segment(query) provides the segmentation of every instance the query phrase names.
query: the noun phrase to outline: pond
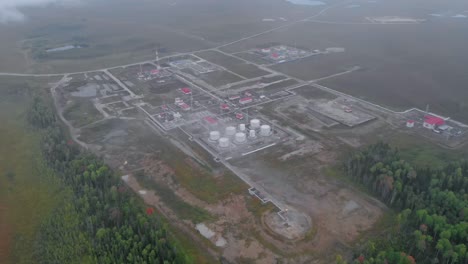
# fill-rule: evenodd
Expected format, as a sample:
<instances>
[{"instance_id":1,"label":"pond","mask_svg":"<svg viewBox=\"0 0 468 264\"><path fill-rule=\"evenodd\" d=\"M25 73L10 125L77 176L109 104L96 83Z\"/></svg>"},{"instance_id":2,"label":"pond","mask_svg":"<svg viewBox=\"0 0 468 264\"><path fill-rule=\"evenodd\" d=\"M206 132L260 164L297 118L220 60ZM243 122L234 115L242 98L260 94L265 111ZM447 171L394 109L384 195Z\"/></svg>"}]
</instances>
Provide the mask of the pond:
<instances>
[{"instance_id":1,"label":"pond","mask_svg":"<svg viewBox=\"0 0 468 264\"><path fill-rule=\"evenodd\" d=\"M87 84L89 85L82 86L77 89L77 91L73 92L71 92L71 95L75 97L94 97L97 95L97 91L99 88L100 87L96 84Z\"/></svg>"}]
</instances>

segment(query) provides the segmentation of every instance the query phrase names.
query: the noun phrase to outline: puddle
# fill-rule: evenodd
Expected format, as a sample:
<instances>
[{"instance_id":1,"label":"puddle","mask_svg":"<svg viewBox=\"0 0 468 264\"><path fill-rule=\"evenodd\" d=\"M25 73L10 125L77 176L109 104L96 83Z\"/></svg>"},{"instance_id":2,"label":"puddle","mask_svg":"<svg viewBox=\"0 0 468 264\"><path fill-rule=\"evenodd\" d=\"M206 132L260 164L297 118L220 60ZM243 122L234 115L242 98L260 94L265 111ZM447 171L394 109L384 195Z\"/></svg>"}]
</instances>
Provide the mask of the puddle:
<instances>
[{"instance_id":1,"label":"puddle","mask_svg":"<svg viewBox=\"0 0 468 264\"><path fill-rule=\"evenodd\" d=\"M208 239L210 239L216 234L204 224L202 223L200 223L196 225L196 229L200 232L201 235Z\"/></svg>"},{"instance_id":2,"label":"puddle","mask_svg":"<svg viewBox=\"0 0 468 264\"><path fill-rule=\"evenodd\" d=\"M79 91L71 92L72 97L73 96L76 97L94 97L97 95L97 91L99 87L97 84L87 84L89 85L82 86L76 89Z\"/></svg>"},{"instance_id":3,"label":"puddle","mask_svg":"<svg viewBox=\"0 0 468 264\"><path fill-rule=\"evenodd\" d=\"M104 136L103 141L107 141L113 138L118 137L123 137L128 135L128 133L124 130L114 130L108 133L108 134Z\"/></svg>"},{"instance_id":4,"label":"puddle","mask_svg":"<svg viewBox=\"0 0 468 264\"><path fill-rule=\"evenodd\" d=\"M227 242L223 237L222 237L218 238L218 239L215 244L217 247L222 247L226 246Z\"/></svg>"},{"instance_id":5,"label":"puddle","mask_svg":"<svg viewBox=\"0 0 468 264\"><path fill-rule=\"evenodd\" d=\"M353 200L349 201L344 207L343 210L343 214L346 215L360 208L361 206L354 201Z\"/></svg>"},{"instance_id":6,"label":"puddle","mask_svg":"<svg viewBox=\"0 0 468 264\"><path fill-rule=\"evenodd\" d=\"M73 45L67 45L65 46L59 47L57 48L47 49L46 52L49 53L64 51L70 50L73 49L77 49L81 48L81 46Z\"/></svg>"},{"instance_id":7,"label":"puddle","mask_svg":"<svg viewBox=\"0 0 468 264\"><path fill-rule=\"evenodd\" d=\"M210 229L203 223L200 223L196 225L196 229L199 231L202 236L210 240L216 236L216 233ZM218 247L223 247L227 245L227 243L226 239L221 236L220 236L216 239L215 244Z\"/></svg>"}]
</instances>

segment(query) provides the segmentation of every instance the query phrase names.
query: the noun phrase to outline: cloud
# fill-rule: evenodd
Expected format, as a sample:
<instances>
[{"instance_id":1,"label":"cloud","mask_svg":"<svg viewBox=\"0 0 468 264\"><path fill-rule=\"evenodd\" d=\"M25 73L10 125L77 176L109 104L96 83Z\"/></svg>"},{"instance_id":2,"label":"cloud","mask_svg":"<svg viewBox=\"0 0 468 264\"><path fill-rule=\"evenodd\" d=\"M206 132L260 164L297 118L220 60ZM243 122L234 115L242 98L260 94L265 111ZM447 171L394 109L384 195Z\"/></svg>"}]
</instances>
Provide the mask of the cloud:
<instances>
[{"instance_id":1,"label":"cloud","mask_svg":"<svg viewBox=\"0 0 468 264\"><path fill-rule=\"evenodd\" d=\"M41 7L45 6L49 4L57 4L64 5L77 4L80 0L0 0L0 23L14 22L18 22L23 21L26 19L25 15L18 8L27 7Z\"/></svg>"}]
</instances>

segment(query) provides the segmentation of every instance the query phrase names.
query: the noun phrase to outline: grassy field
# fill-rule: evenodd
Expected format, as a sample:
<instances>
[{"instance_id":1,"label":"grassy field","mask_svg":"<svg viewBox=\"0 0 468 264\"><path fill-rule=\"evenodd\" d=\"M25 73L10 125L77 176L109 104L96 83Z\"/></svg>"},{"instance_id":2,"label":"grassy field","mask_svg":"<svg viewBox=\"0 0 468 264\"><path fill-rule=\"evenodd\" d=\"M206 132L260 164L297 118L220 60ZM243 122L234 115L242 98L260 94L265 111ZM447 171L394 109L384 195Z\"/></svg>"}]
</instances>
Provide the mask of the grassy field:
<instances>
[{"instance_id":1,"label":"grassy field","mask_svg":"<svg viewBox=\"0 0 468 264\"><path fill-rule=\"evenodd\" d=\"M220 163L214 161L212 156L198 144L193 141L188 140L186 135L179 131L175 131L174 134L179 140L191 148L198 156L202 158L205 163L205 165L195 169L191 168L188 164L184 163L179 171L175 176L177 181L200 199L210 203L214 203L220 201L229 197L229 195L242 193L246 191L248 187L244 182ZM181 161L178 159L170 159L174 162ZM177 169L179 167L175 165Z\"/></svg>"},{"instance_id":2,"label":"grassy field","mask_svg":"<svg viewBox=\"0 0 468 264\"><path fill-rule=\"evenodd\" d=\"M209 48L267 30L285 23L286 21L262 22L262 18L275 17L283 17L289 20L305 17L318 8L303 8L289 4L282 0L261 0L253 2L246 0L235 1L183 0L178 1L176 6L164 0L144 1L116 0L81 0L79 5L68 8L58 5L50 5L22 10L29 19L22 23L0 24L0 33L2 37L0 71L34 71L38 72L65 71L77 71L93 68L94 69L154 58L154 50L159 47L161 55ZM60 52L46 53L47 49L60 47L67 45L79 45L84 48Z\"/></svg>"},{"instance_id":3,"label":"grassy field","mask_svg":"<svg viewBox=\"0 0 468 264\"><path fill-rule=\"evenodd\" d=\"M244 183L229 171L224 171L222 175L214 176L212 171L206 168L194 169L182 159L172 158L168 162L171 167L175 169L175 173L174 175L176 182L188 190L198 198L209 203L215 203L228 197L232 193L239 193L246 190Z\"/></svg>"},{"instance_id":4,"label":"grassy field","mask_svg":"<svg viewBox=\"0 0 468 264\"><path fill-rule=\"evenodd\" d=\"M307 80L312 80L325 77L341 72L345 71L354 66L355 66L353 60L351 59L347 61L344 60L343 56L346 56L342 53L336 53L334 54L324 54L314 55L300 60L289 62L279 64L272 66L272 69L300 79Z\"/></svg>"},{"instance_id":5,"label":"grassy field","mask_svg":"<svg viewBox=\"0 0 468 264\"><path fill-rule=\"evenodd\" d=\"M168 187L156 182L152 178L148 177L142 172L134 173L139 183L147 188L154 190L164 203L176 213L181 219L185 220L189 220L196 224L201 222L210 221L214 220L213 216L207 211L203 209L189 204L185 202L180 198Z\"/></svg>"},{"instance_id":6,"label":"grassy field","mask_svg":"<svg viewBox=\"0 0 468 264\"><path fill-rule=\"evenodd\" d=\"M99 111L95 108L93 102L89 100L85 99L77 98L68 105L64 111L64 117L68 120L70 120L74 127L81 127L83 126L99 120L103 118Z\"/></svg>"},{"instance_id":7,"label":"grassy field","mask_svg":"<svg viewBox=\"0 0 468 264\"><path fill-rule=\"evenodd\" d=\"M209 84L215 87L217 87L231 83L241 81L243 80L239 77L229 72L225 71L215 71L205 74L200 77Z\"/></svg>"},{"instance_id":8,"label":"grassy field","mask_svg":"<svg viewBox=\"0 0 468 264\"><path fill-rule=\"evenodd\" d=\"M36 233L41 222L64 197L60 191L58 182L52 172L44 165L38 143L40 137L25 124L25 110L29 102L31 89L42 89L45 79L25 80L17 80L10 78L0 78L0 138L0 259L0 263L34 263L33 250Z\"/></svg>"},{"instance_id":9,"label":"grassy field","mask_svg":"<svg viewBox=\"0 0 468 264\"><path fill-rule=\"evenodd\" d=\"M266 75L270 73L263 70L252 64L248 64L241 60L235 57L229 56L219 52L215 51L206 51L195 54L198 56L209 61L222 66L229 70L246 78L254 78Z\"/></svg>"},{"instance_id":10,"label":"grassy field","mask_svg":"<svg viewBox=\"0 0 468 264\"><path fill-rule=\"evenodd\" d=\"M406 134L396 134L388 139L388 142L393 146L399 148L402 158L408 161L415 166L422 167L430 166L433 167L442 167L448 163L451 162L463 159L468 159L468 148L463 148L456 150L448 149L435 145L420 137Z\"/></svg>"}]
</instances>

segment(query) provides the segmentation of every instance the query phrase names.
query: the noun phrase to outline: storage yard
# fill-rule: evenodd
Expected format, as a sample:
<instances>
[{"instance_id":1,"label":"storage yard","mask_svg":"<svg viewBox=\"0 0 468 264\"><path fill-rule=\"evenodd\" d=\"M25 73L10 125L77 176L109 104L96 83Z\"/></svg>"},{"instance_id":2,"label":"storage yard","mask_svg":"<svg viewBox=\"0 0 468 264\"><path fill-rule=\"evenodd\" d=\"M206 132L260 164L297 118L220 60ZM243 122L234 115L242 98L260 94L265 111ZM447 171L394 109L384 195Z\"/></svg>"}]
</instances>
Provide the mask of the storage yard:
<instances>
[{"instance_id":1,"label":"storage yard","mask_svg":"<svg viewBox=\"0 0 468 264\"><path fill-rule=\"evenodd\" d=\"M239 112L235 114L214 117L208 116L199 122L182 128L191 136L193 140L200 144L217 159L221 159L228 160L234 157L245 156L270 147L287 140L290 135L286 132L270 123L253 117L248 118L246 114ZM238 118L242 114L242 119Z\"/></svg>"},{"instance_id":2,"label":"storage yard","mask_svg":"<svg viewBox=\"0 0 468 264\"><path fill-rule=\"evenodd\" d=\"M293 47L284 46L283 44L279 46L275 46L247 51L246 53L251 53L249 54L255 55L266 61L270 62L272 64L276 64L302 59L314 55L321 54L321 51L317 50L311 51L304 50Z\"/></svg>"},{"instance_id":3,"label":"storage yard","mask_svg":"<svg viewBox=\"0 0 468 264\"><path fill-rule=\"evenodd\" d=\"M340 123L347 126L352 127L368 122L374 119L375 117L367 113L363 110L356 106L355 102L351 101L346 98L339 98L330 101L322 100L311 100L311 101L308 107L311 112L316 112Z\"/></svg>"}]
</instances>

